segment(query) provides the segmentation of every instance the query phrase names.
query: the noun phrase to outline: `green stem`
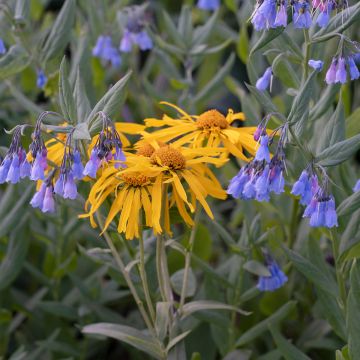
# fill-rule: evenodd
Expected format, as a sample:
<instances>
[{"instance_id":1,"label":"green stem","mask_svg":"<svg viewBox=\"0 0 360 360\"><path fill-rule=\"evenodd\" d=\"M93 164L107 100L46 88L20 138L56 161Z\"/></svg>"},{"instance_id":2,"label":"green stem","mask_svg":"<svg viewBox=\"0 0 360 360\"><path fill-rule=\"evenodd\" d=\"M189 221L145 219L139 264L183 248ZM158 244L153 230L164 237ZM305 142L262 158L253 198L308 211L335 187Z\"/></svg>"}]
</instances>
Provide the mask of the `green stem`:
<instances>
[{"instance_id":1,"label":"green stem","mask_svg":"<svg viewBox=\"0 0 360 360\"><path fill-rule=\"evenodd\" d=\"M345 314L346 312L346 305L347 299L346 288L344 278L341 269L341 265L339 261L339 250L340 244L338 235L336 230L332 229L331 231L330 229L330 236L332 241L333 255L334 256L336 273L337 281L339 287L340 293L341 306L344 310Z\"/></svg>"},{"instance_id":2,"label":"green stem","mask_svg":"<svg viewBox=\"0 0 360 360\"><path fill-rule=\"evenodd\" d=\"M305 82L308 77L309 71L308 62L310 58L310 52L311 42L308 29L304 29L305 47L305 51L303 69L303 76L302 83L306 83Z\"/></svg>"},{"instance_id":3,"label":"green stem","mask_svg":"<svg viewBox=\"0 0 360 360\"><path fill-rule=\"evenodd\" d=\"M299 201L298 199L294 199L293 204L291 219L289 232L289 236L288 247L291 249L295 239L298 222L297 220L298 218Z\"/></svg>"},{"instance_id":4,"label":"green stem","mask_svg":"<svg viewBox=\"0 0 360 360\"><path fill-rule=\"evenodd\" d=\"M107 231L103 231L103 236L106 240L107 244L111 251L115 261L124 278L135 301L138 307L144 321L149 330L152 334L156 334L153 326L141 300L131 279L119 254L110 236ZM104 224L100 217L98 213L96 213L96 217L100 227L104 229Z\"/></svg>"},{"instance_id":5,"label":"green stem","mask_svg":"<svg viewBox=\"0 0 360 360\"><path fill-rule=\"evenodd\" d=\"M145 259L144 242L143 237L141 231L140 234L139 241L140 257L139 270L140 276L142 283L146 301L150 316L153 324L155 324L156 316L149 289L148 284L147 277L145 269Z\"/></svg>"},{"instance_id":6,"label":"green stem","mask_svg":"<svg viewBox=\"0 0 360 360\"><path fill-rule=\"evenodd\" d=\"M180 300L179 312L181 313L183 307L185 302L187 286L188 286L188 278L190 269L191 261L192 254L195 240L196 234L197 229L200 218L201 213L201 209L200 206L198 206L195 213L194 220L194 225L191 231L188 246L186 250L185 260L185 264L183 277L183 281Z\"/></svg>"}]
</instances>

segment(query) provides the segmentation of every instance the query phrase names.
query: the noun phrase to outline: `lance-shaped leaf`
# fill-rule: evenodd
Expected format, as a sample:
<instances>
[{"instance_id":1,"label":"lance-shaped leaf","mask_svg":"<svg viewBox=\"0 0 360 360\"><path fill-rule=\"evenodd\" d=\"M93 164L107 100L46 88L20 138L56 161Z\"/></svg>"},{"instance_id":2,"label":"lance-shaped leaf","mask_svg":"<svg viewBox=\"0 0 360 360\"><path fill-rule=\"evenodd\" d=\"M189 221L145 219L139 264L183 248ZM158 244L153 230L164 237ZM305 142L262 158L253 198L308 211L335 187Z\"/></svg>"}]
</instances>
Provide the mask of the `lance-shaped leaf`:
<instances>
[{"instance_id":1,"label":"lance-shaped leaf","mask_svg":"<svg viewBox=\"0 0 360 360\"><path fill-rule=\"evenodd\" d=\"M278 27L274 29L269 29L269 31L264 31L259 39L255 44L251 50L249 56L249 58L257 51L261 49L274 39L280 35L283 32L285 28L283 27Z\"/></svg>"},{"instance_id":2,"label":"lance-shaped leaf","mask_svg":"<svg viewBox=\"0 0 360 360\"><path fill-rule=\"evenodd\" d=\"M65 56L64 56L61 63L60 67L59 82L59 101L62 112L64 117L68 122L73 123L77 123L77 113L75 109L75 105L73 95L70 84L68 80L68 66L67 61Z\"/></svg>"},{"instance_id":3,"label":"lance-shaped leaf","mask_svg":"<svg viewBox=\"0 0 360 360\"><path fill-rule=\"evenodd\" d=\"M337 143L329 147L316 156L315 161L317 164L325 167L337 165L347 160L354 154L355 154L360 147L360 134L343 141Z\"/></svg>"},{"instance_id":4,"label":"lance-shaped leaf","mask_svg":"<svg viewBox=\"0 0 360 360\"><path fill-rule=\"evenodd\" d=\"M264 110L268 113L274 112L278 112L278 110L276 106L272 101L270 97L266 92L260 91L254 86L245 83L246 86L249 90L254 96L259 103L263 106Z\"/></svg>"},{"instance_id":5,"label":"lance-shaped leaf","mask_svg":"<svg viewBox=\"0 0 360 360\"><path fill-rule=\"evenodd\" d=\"M71 33L75 18L76 8L76 0L66 0L60 12L51 28L50 32L46 39L41 51L40 58L41 56L41 61L45 62L51 59L56 56L64 50L66 46L69 41Z\"/></svg>"},{"instance_id":6,"label":"lance-shaped leaf","mask_svg":"<svg viewBox=\"0 0 360 360\"><path fill-rule=\"evenodd\" d=\"M75 84L74 93L73 91L77 112L77 118L79 123L86 121L87 118L91 110L90 102L87 96L86 90L80 74L80 71L78 70Z\"/></svg>"},{"instance_id":7,"label":"lance-shaped leaf","mask_svg":"<svg viewBox=\"0 0 360 360\"><path fill-rule=\"evenodd\" d=\"M351 214L355 211L359 209L360 205L360 191L354 193L343 201L337 208L337 212L339 216L343 216Z\"/></svg>"},{"instance_id":8,"label":"lance-shaped leaf","mask_svg":"<svg viewBox=\"0 0 360 360\"><path fill-rule=\"evenodd\" d=\"M107 116L111 117L120 112L120 108L124 101L126 96L126 87L129 79L131 75L131 72L128 72L125 76L120 79L99 101L95 106L87 118L87 122L90 123L94 120L95 116L99 111L103 111ZM96 123L92 123L90 128L90 132L94 131L97 125Z\"/></svg>"},{"instance_id":9,"label":"lance-shaped leaf","mask_svg":"<svg viewBox=\"0 0 360 360\"><path fill-rule=\"evenodd\" d=\"M132 327L115 324L107 323L95 323L97 324L86 325L82 330L83 333L88 334L100 335L113 338L117 340L122 341L158 359L164 359L164 352L161 347L158 341L154 338L152 336L146 335L142 332Z\"/></svg>"},{"instance_id":10,"label":"lance-shaped leaf","mask_svg":"<svg viewBox=\"0 0 360 360\"><path fill-rule=\"evenodd\" d=\"M7 53L0 59L0 80L4 79L20 72L28 66L30 62L30 56L22 46L18 45L13 45L15 46L11 46Z\"/></svg>"}]
</instances>

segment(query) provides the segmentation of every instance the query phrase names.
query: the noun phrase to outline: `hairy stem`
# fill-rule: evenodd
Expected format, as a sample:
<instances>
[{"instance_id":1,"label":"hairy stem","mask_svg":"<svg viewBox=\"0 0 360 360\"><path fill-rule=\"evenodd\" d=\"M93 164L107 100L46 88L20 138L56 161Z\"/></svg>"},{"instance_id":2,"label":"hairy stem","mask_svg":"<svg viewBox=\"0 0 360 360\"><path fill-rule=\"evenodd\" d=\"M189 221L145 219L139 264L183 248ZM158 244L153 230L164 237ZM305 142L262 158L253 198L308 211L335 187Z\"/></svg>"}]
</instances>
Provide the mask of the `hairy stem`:
<instances>
[{"instance_id":1,"label":"hairy stem","mask_svg":"<svg viewBox=\"0 0 360 360\"><path fill-rule=\"evenodd\" d=\"M308 29L304 29L305 47L305 51L303 69L303 76L302 81L303 85L305 83L307 78L308 78L309 71L308 62L310 58L310 52L311 42Z\"/></svg>"}]
</instances>

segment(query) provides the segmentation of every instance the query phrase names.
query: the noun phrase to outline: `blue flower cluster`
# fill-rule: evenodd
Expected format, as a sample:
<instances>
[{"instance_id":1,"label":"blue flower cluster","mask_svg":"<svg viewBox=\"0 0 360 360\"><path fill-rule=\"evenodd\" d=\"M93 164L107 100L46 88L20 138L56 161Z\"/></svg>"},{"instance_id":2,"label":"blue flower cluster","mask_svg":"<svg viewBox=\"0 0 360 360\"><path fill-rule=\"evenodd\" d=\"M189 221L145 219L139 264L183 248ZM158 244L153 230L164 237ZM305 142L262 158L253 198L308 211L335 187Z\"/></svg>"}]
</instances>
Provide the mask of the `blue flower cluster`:
<instances>
[{"instance_id":1,"label":"blue flower cluster","mask_svg":"<svg viewBox=\"0 0 360 360\"><path fill-rule=\"evenodd\" d=\"M294 28L299 29L309 28L314 23L321 27L325 27L329 23L332 11L341 11L347 7L347 1L325 0L313 0L311 5L310 0L257 0L254 12L252 13L251 21L254 27L257 31L279 27L286 27L288 23L288 8L291 8L292 20ZM316 21L313 21L312 14L316 17Z\"/></svg>"},{"instance_id":2,"label":"blue flower cluster","mask_svg":"<svg viewBox=\"0 0 360 360\"><path fill-rule=\"evenodd\" d=\"M92 51L92 55L99 58L105 62L110 62L113 67L119 67L121 63L121 57L116 47L113 46L111 36L102 35L98 37L96 44Z\"/></svg>"},{"instance_id":3,"label":"blue flower cluster","mask_svg":"<svg viewBox=\"0 0 360 360\"><path fill-rule=\"evenodd\" d=\"M283 272L275 261L269 258L267 267L271 275L269 276L260 276L258 281L257 288L261 291L274 291L282 287L288 280L287 276Z\"/></svg>"},{"instance_id":4,"label":"blue flower cluster","mask_svg":"<svg viewBox=\"0 0 360 360\"><path fill-rule=\"evenodd\" d=\"M356 80L360 78L360 73L357 66L355 62L355 55L350 55L352 56L344 57L342 56L333 58L330 66L326 74L325 82L328 84L340 83L343 84L347 82L347 75L349 71L350 80Z\"/></svg>"},{"instance_id":5,"label":"blue flower cluster","mask_svg":"<svg viewBox=\"0 0 360 360\"><path fill-rule=\"evenodd\" d=\"M238 174L232 179L226 192L234 197L234 198L247 200L254 199L258 201L269 201L271 192L278 194L284 192L284 187L285 183L283 174L285 167L285 154L283 149L284 143L283 131L280 138L275 155L271 159L269 148L269 144L274 140L274 134L269 138L264 128L259 127L261 134L258 139L259 132L255 133L255 139L261 142L254 159L240 170Z\"/></svg>"},{"instance_id":6,"label":"blue flower cluster","mask_svg":"<svg viewBox=\"0 0 360 360\"><path fill-rule=\"evenodd\" d=\"M335 201L333 196L328 192L328 181L325 173L325 178L324 185L320 187L317 175L311 170L306 169L301 174L297 182L293 186L291 193L296 196L300 196L300 203L306 207L303 216L305 218L310 218L310 226L315 227L326 227L330 228L338 226L337 216L335 208Z\"/></svg>"}]
</instances>

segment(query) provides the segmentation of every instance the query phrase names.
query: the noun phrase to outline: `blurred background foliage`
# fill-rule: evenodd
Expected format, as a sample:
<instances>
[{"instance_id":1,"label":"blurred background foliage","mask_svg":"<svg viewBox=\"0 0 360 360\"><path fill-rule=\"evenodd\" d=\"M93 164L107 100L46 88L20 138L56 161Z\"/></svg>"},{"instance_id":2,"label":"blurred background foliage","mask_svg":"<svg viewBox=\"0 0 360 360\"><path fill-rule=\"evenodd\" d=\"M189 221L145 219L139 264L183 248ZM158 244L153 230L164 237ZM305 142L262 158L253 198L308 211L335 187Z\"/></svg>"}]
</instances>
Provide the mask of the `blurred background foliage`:
<instances>
[{"instance_id":1,"label":"blurred background foliage","mask_svg":"<svg viewBox=\"0 0 360 360\"><path fill-rule=\"evenodd\" d=\"M124 29L124 6L144 4L140 1L60 0L15 0L1 2L0 34L13 57L6 56L0 59L0 128L9 129L18 124L35 123L38 113L47 110L60 111L58 82L60 61L65 53L69 62L69 82L73 88L79 73L92 108L110 87L132 69L132 77L128 83L126 102L112 114L112 120L141 123L144 118L161 115L165 109L159 105L160 99L175 103L190 113L197 114L209 108L217 108L225 113L228 108L245 112L248 126L256 124L274 107L284 114L288 113L301 81L302 33L290 29L249 56L262 34L254 32L248 21L254 6L252 1L224 0L220 10L212 14L197 9L192 1L153 0L147 2L148 27L155 44L153 51L140 52L136 47L130 54L123 54L120 69L111 68L90 55L99 34L110 34L117 47ZM185 338L187 359L238 359L336 359L346 359L350 334L343 310L331 292L337 287L329 232L311 228L301 219L298 201L287 193L275 198L269 203L246 202L230 199L212 204L216 221L210 221L204 216L197 232L192 268L191 284L194 298L216 300L240 307L253 313L247 317L232 312L202 311L189 318L185 327L194 330ZM97 229L91 229L87 221L76 218L83 211L84 197L72 202L70 206L60 201L57 213L51 217L35 211L27 204L35 187L29 182L16 185L0 185L0 358L13 360L52 359L145 359L146 355L123 343L108 339L82 335L81 327L96 322L112 322L142 328L142 322L122 276L117 270ZM318 76L311 104L312 126L301 139L314 149L318 146L339 100L337 86L324 87L323 74ZM360 212L357 201L340 219L340 253L344 274L349 274L352 261L360 256ZM260 294L256 288L257 275L261 274L261 246L268 247L289 276L288 285L273 293ZM342 86L343 117L338 132L344 139L358 134L360 129L360 103L359 84L352 82ZM349 161L331 170L330 174L335 184L333 191L338 203L350 196L352 187L359 175L359 153ZM272 96L267 108L254 92L249 91L244 82L252 84L278 54L278 48L288 53L274 66L275 80ZM327 69L339 40L333 39L313 45L313 58L325 59ZM306 165L299 153L290 149L287 154L288 180L293 182ZM112 235L128 264L135 258L138 243L126 242L115 231ZM217 175L225 187L240 167L233 158ZM184 267L183 257L175 246L169 253L169 265L172 275ZM148 279L154 271L154 241L149 233L146 242ZM49 79L44 91L36 87L36 68L42 68ZM175 239L186 247L189 231L178 223ZM350 28L347 35L354 40L359 40L358 17L356 25ZM2 131L0 137L2 156L11 139ZM134 269L131 274L135 283L139 286L139 275ZM354 264L352 272L355 280L359 269ZM355 281L354 294L359 295L359 284ZM89 184L82 184L85 194L89 189ZM269 128L278 126L274 118ZM354 315L354 322L360 315L358 310ZM150 284L154 293L157 284Z\"/></svg>"}]
</instances>

